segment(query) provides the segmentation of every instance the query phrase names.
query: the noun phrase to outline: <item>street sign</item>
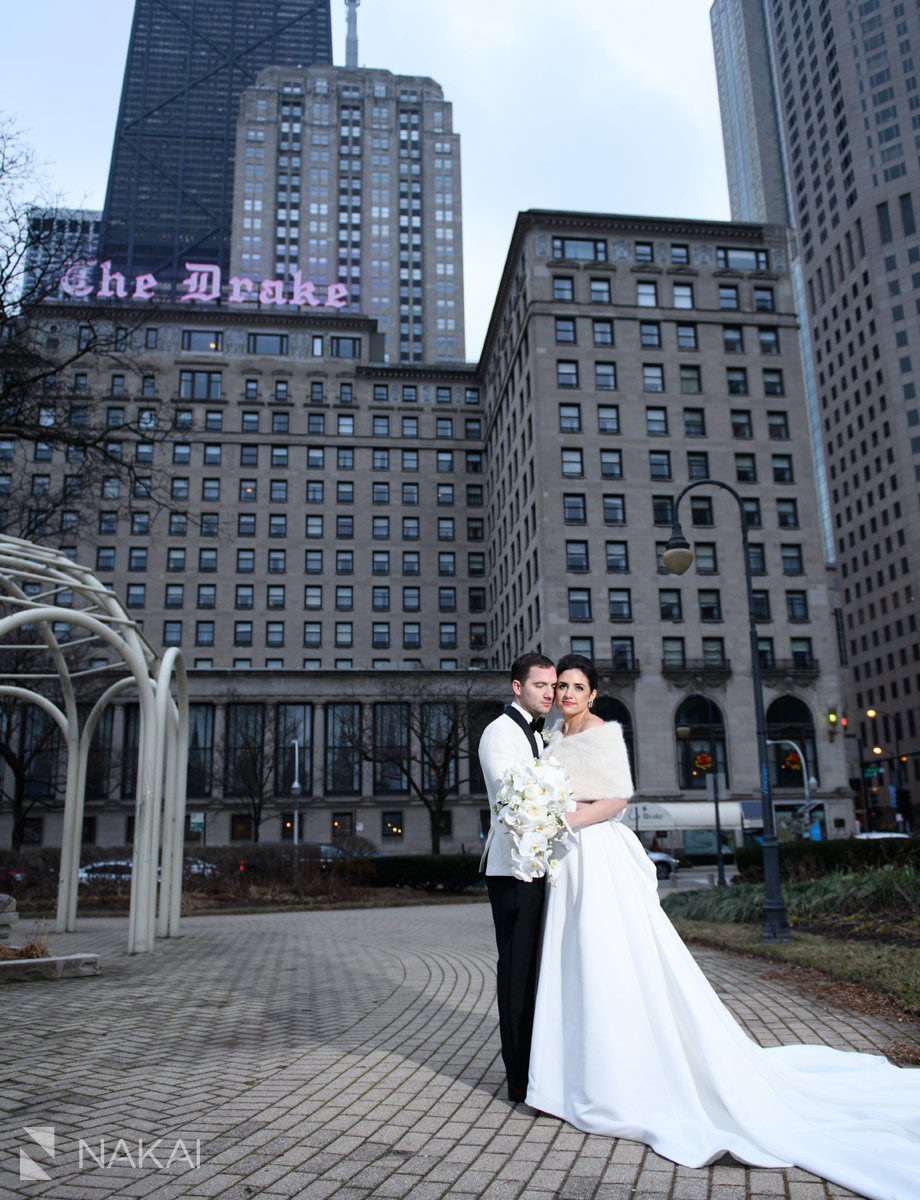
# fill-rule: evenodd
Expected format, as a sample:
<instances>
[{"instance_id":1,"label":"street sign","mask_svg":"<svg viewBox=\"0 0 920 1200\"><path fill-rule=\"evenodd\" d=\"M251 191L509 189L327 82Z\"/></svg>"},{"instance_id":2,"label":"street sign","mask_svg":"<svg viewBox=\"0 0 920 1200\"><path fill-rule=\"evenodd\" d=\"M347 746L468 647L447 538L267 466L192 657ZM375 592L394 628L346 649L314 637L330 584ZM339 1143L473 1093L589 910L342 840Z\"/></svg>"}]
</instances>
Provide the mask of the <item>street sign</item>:
<instances>
[{"instance_id":1,"label":"street sign","mask_svg":"<svg viewBox=\"0 0 920 1200\"><path fill-rule=\"evenodd\" d=\"M863 772L864 778L869 779L877 777L882 775L884 768L878 765L872 765L863 767Z\"/></svg>"}]
</instances>

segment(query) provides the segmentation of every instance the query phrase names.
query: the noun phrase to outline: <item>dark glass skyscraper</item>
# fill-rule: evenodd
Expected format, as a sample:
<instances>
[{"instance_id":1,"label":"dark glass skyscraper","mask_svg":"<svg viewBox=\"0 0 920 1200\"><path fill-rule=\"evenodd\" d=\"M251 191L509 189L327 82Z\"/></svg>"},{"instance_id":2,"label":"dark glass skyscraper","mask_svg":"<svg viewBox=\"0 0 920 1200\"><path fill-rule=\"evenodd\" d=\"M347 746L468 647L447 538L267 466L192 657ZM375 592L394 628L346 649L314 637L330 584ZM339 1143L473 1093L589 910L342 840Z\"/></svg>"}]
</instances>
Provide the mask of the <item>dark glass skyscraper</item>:
<instances>
[{"instance_id":1,"label":"dark glass skyscraper","mask_svg":"<svg viewBox=\"0 0 920 1200\"><path fill-rule=\"evenodd\" d=\"M330 0L136 0L104 212L101 251L125 275L152 272L165 280L184 273L185 259L229 265L233 196L235 131L241 91L255 83L258 72L268 65L304 66L332 61Z\"/></svg>"}]
</instances>

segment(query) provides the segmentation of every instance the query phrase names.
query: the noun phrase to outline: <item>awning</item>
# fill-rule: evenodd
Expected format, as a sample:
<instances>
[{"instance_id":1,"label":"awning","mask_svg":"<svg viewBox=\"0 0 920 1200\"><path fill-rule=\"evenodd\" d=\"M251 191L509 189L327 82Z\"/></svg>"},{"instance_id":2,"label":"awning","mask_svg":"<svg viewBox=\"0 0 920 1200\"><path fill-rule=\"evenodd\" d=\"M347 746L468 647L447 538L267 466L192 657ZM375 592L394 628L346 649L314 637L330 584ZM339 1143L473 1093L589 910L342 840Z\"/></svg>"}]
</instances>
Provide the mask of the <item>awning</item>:
<instances>
[{"instance_id":1,"label":"awning","mask_svg":"<svg viewBox=\"0 0 920 1200\"><path fill-rule=\"evenodd\" d=\"M715 829L715 807L712 801L679 801L664 803L639 800L631 802L623 819L630 828L640 831L661 830L672 830ZM719 802L719 819L723 829L742 829L742 805L750 802L726 801Z\"/></svg>"}]
</instances>

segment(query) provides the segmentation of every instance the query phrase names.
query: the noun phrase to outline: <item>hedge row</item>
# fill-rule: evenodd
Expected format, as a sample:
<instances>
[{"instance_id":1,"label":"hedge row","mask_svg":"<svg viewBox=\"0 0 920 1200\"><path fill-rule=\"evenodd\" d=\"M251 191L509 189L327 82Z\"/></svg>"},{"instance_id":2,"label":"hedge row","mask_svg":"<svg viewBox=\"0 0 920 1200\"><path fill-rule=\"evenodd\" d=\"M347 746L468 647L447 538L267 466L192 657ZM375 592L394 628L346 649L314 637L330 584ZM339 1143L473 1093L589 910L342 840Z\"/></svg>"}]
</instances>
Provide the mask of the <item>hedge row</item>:
<instances>
[{"instance_id":1,"label":"hedge row","mask_svg":"<svg viewBox=\"0 0 920 1200\"><path fill-rule=\"evenodd\" d=\"M881 838L877 839L840 839L817 842L805 841L779 843L780 874L783 879L804 881L839 872L859 872L886 865L920 867L920 838ZM743 882L755 882L763 879L762 848L759 844L740 848L736 852L736 864Z\"/></svg>"},{"instance_id":2,"label":"hedge row","mask_svg":"<svg viewBox=\"0 0 920 1200\"><path fill-rule=\"evenodd\" d=\"M823 916L883 915L892 919L907 920L920 918L920 874L910 865L889 865L854 872L830 872L823 877L805 882L786 883L782 891L790 916L804 919ZM710 888L670 894L661 903L669 916L716 923L756 923L761 919L764 902L764 886L757 883L743 883L732 887Z\"/></svg>"},{"instance_id":3,"label":"hedge row","mask_svg":"<svg viewBox=\"0 0 920 1200\"><path fill-rule=\"evenodd\" d=\"M477 885L481 880L478 855L446 855L356 856L347 860L326 862L304 847L295 852L294 846L274 843L257 843L212 847L186 846L186 859L197 859L214 865L217 875L186 874L185 889L224 894L254 885L267 888L288 886L295 877L303 884L313 875L345 886L402 888L458 892ZM49 899L56 893L60 853L58 848L28 848L17 854L0 849L0 891L7 890L18 898ZM102 847L82 847L81 863L131 859L131 846ZM8 873L12 866L26 868L25 880L12 882ZM100 881L94 891L119 890L123 885L106 886Z\"/></svg>"}]
</instances>

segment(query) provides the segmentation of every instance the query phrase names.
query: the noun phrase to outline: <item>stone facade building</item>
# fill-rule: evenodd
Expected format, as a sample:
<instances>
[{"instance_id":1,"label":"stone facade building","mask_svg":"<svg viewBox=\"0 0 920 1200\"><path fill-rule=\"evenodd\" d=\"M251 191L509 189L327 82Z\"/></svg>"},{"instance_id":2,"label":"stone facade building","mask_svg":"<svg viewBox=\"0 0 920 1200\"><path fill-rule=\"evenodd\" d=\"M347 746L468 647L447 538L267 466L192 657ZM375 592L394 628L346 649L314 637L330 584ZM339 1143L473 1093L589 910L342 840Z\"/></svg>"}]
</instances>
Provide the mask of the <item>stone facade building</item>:
<instances>
[{"instance_id":1,"label":"stone facade building","mask_svg":"<svg viewBox=\"0 0 920 1200\"><path fill-rule=\"evenodd\" d=\"M67 522L67 544L123 597L154 647L180 646L191 670L193 759L189 808L204 815L208 841L244 839L252 833L233 773L246 729L273 743L273 780L261 838L282 839L291 826L294 741L303 753L302 836L327 842L347 829L386 849L422 850L428 845L428 815L396 772L356 757L345 717L358 711L371 740L398 741L388 704L438 706L452 687L457 705L505 700L507 667L518 652L537 646L553 657L575 649L597 659L602 673L598 712L623 721L642 803L631 811L640 831L688 854L711 854L713 818L706 777L719 776L724 826L737 841L755 826L743 806L758 790L739 510L702 485L680 511L696 555L690 574L670 577L660 562L677 490L689 480L726 479L744 496L770 737L802 746L827 836L851 831L854 812L842 752L828 715L840 707L839 646L825 580L785 231L772 226L533 211L518 217L480 364L386 363L375 321L352 313L249 305L156 303L131 309L130 376L101 359L76 364L62 389L93 395L101 417L116 427L126 411L168 407L174 428L163 443L124 445L118 454L150 457L150 476L169 497L162 509L150 503L147 484L128 497L107 481ZM133 718L122 708L106 735L113 781L94 805L96 841L122 840L129 815ZM444 849L478 846L486 800L475 765L459 754ZM127 307L70 303L46 308L62 345L78 340L83 320L121 321ZM789 817L802 802L802 768L788 745L778 745L771 760L779 814ZM35 468L11 449L25 484ZM49 811L39 836L53 841L55 816Z\"/></svg>"},{"instance_id":2,"label":"stone facade building","mask_svg":"<svg viewBox=\"0 0 920 1200\"><path fill-rule=\"evenodd\" d=\"M388 71L317 66L304 70L272 67L262 72L256 84L242 94L237 134L231 264L233 275L255 279L285 276L295 269L320 286L340 281L348 286L350 310L376 318L393 360L429 363L464 360L464 325L460 138L452 127L452 108L439 85L429 78L397 76Z\"/></svg>"},{"instance_id":3,"label":"stone facade building","mask_svg":"<svg viewBox=\"0 0 920 1200\"><path fill-rule=\"evenodd\" d=\"M916 60L920 29L916 5L888 0L774 0L716 0L711 13L734 219L788 221L793 225L792 268L801 318L818 491L823 500L826 553L836 569L835 600L845 648L850 775L870 805L891 817L891 801L899 790L898 812L909 820L920 795L920 723L916 704L920 687L915 548L920 544L920 408L918 404L920 248L917 223L920 200L920 100Z\"/></svg>"}]
</instances>

